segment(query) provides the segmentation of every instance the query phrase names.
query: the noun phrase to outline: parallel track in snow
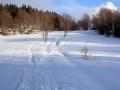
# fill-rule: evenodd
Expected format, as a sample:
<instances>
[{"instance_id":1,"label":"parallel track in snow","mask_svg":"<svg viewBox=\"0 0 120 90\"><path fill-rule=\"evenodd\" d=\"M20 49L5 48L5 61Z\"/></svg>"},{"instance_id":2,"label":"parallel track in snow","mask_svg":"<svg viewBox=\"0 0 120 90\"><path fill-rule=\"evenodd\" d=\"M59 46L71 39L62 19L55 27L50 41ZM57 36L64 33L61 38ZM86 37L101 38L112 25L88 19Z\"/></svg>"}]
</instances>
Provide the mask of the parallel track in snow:
<instances>
[{"instance_id":1,"label":"parallel track in snow","mask_svg":"<svg viewBox=\"0 0 120 90\"><path fill-rule=\"evenodd\" d=\"M37 53L34 49L33 47L37 44L39 44L39 42L35 41L31 43L27 49L26 48L28 55L28 65L27 63L20 75L17 81L16 85L15 90L64 90L63 86L59 85L60 81L59 81L55 78L57 77L56 73L52 68L54 64L53 65L53 60L52 60L54 55L56 54L57 47L59 44L61 39L62 40L64 38L63 35L56 39L53 39L50 44L46 46L46 52L48 53L47 55L43 55L43 56L39 58L39 60L36 59L36 53ZM45 59L47 64L44 66L42 66L39 62L45 61ZM59 73L61 73L60 71Z\"/></svg>"}]
</instances>

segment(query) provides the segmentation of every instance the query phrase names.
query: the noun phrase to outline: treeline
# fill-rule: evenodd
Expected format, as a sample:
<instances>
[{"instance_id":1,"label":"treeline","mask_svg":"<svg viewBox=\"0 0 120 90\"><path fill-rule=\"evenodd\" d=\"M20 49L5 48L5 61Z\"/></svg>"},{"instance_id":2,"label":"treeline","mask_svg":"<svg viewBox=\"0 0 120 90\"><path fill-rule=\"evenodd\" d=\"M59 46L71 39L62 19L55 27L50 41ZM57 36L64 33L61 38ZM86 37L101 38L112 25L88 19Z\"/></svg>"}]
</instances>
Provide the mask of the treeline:
<instances>
[{"instance_id":1,"label":"treeline","mask_svg":"<svg viewBox=\"0 0 120 90\"><path fill-rule=\"evenodd\" d=\"M120 39L120 12L117 10L112 10L105 8L101 8L101 9L98 14L93 16L93 28L97 30L98 30L98 31L101 35L110 36L112 33L115 37L119 37Z\"/></svg>"},{"instance_id":2,"label":"treeline","mask_svg":"<svg viewBox=\"0 0 120 90\"><path fill-rule=\"evenodd\" d=\"M66 35L68 31L73 30L79 29L86 30L92 29L97 30L101 35L110 36L111 34L115 36L116 37L120 37L120 14L119 10L112 10L105 8L101 8L99 12L91 18L89 15L90 14L84 14L78 22L75 21L70 15L66 14L61 15L54 12L39 10L36 8L34 8L29 5L23 5L20 7L16 6L18 5L10 4L5 4L7 5L0 4L0 34L4 35L17 34L27 34L41 32L45 31L43 35L43 37L48 35L49 30L50 31L58 30L62 30L65 32L65 36Z\"/></svg>"},{"instance_id":3,"label":"treeline","mask_svg":"<svg viewBox=\"0 0 120 90\"><path fill-rule=\"evenodd\" d=\"M4 35L15 34L26 34L35 33L43 31L48 31L46 32L50 31L59 30L64 30L65 32L76 29L77 28L75 20L70 16L71 15L65 14L61 15L56 13L56 12L45 11L36 9L37 8L33 8L29 5L23 5L20 7L16 6L18 5L10 4L5 4L7 5L0 4L0 34Z\"/></svg>"},{"instance_id":4,"label":"treeline","mask_svg":"<svg viewBox=\"0 0 120 90\"><path fill-rule=\"evenodd\" d=\"M90 18L89 14L84 14L80 20L78 22L80 28L84 30L92 29L94 30L98 30L98 32L102 35L108 36L113 35L116 37L119 37L120 39L120 11L118 10L112 10L105 8L101 8L99 12L91 18Z\"/></svg>"}]
</instances>

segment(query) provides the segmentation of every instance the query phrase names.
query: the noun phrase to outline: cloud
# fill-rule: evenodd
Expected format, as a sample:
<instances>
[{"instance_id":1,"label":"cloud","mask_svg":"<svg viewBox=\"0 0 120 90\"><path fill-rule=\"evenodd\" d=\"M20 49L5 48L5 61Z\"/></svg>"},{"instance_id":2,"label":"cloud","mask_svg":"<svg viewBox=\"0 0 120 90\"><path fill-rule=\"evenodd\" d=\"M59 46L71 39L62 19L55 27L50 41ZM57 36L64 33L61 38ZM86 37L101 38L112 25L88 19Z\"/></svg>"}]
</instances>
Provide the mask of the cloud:
<instances>
[{"instance_id":1,"label":"cloud","mask_svg":"<svg viewBox=\"0 0 120 90\"><path fill-rule=\"evenodd\" d=\"M80 19L81 17L84 13L88 13L91 17L95 14L97 14L102 7L107 8L111 10L118 10L118 9L112 2L108 2L105 4L100 5L96 7L90 7L92 8L84 6L83 6L79 4L78 5L75 1L73 6L72 4L62 6L65 10L66 8L66 11L74 17L75 17L76 20ZM73 2L74 0L71 1Z\"/></svg>"},{"instance_id":2,"label":"cloud","mask_svg":"<svg viewBox=\"0 0 120 90\"><path fill-rule=\"evenodd\" d=\"M108 2L105 4L100 5L102 6L97 7L97 8L99 12L99 9L103 7L106 8L110 9L111 10L118 10L118 9L112 2Z\"/></svg>"}]
</instances>

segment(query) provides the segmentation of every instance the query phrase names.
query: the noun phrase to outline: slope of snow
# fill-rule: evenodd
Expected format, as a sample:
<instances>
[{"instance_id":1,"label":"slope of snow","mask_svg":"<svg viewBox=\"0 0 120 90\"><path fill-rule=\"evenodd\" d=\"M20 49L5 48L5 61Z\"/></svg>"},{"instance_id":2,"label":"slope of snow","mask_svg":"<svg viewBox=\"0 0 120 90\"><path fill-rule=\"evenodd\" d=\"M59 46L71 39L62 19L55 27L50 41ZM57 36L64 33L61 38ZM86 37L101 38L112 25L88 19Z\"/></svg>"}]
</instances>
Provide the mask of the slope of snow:
<instances>
[{"instance_id":1,"label":"slope of snow","mask_svg":"<svg viewBox=\"0 0 120 90\"><path fill-rule=\"evenodd\" d=\"M70 32L64 39L63 34L63 32L51 32L47 43L44 43L42 39L42 35L41 34L29 35L25 35L5 36L7 37L0 36L0 90L120 90L120 39L111 37L106 37L98 35L95 31L73 31L75 32ZM86 60L83 56L84 53L82 51L84 47L88 47L88 57Z\"/></svg>"}]
</instances>

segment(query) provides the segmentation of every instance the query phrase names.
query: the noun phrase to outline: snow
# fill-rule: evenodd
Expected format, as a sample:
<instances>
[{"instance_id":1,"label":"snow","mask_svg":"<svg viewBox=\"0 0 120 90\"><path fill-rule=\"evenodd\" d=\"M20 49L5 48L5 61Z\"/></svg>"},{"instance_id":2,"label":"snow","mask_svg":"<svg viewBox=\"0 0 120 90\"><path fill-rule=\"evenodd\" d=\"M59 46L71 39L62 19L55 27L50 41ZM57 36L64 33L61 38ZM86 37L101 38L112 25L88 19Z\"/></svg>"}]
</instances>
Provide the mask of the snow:
<instances>
[{"instance_id":1,"label":"snow","mask_svg":"<svg viewBox=\"0 0 120 90\"><path fill-rule=\"evenodd\" d=\"M97 34L97 32L93 31L89 30L91 31L75 31L69 32L67 36L65 37L63 36L63 32L51 32L48 39L48 42L44 43L41 34L24 35L6 36L0 36L0 90L120 90L120 43L118 38L110 37L105 37ZM83 57L84 52L83 54L82 49L85 47L89 48L88 49L88 57L87 59Z\"/></svg>"}]
</instances>

